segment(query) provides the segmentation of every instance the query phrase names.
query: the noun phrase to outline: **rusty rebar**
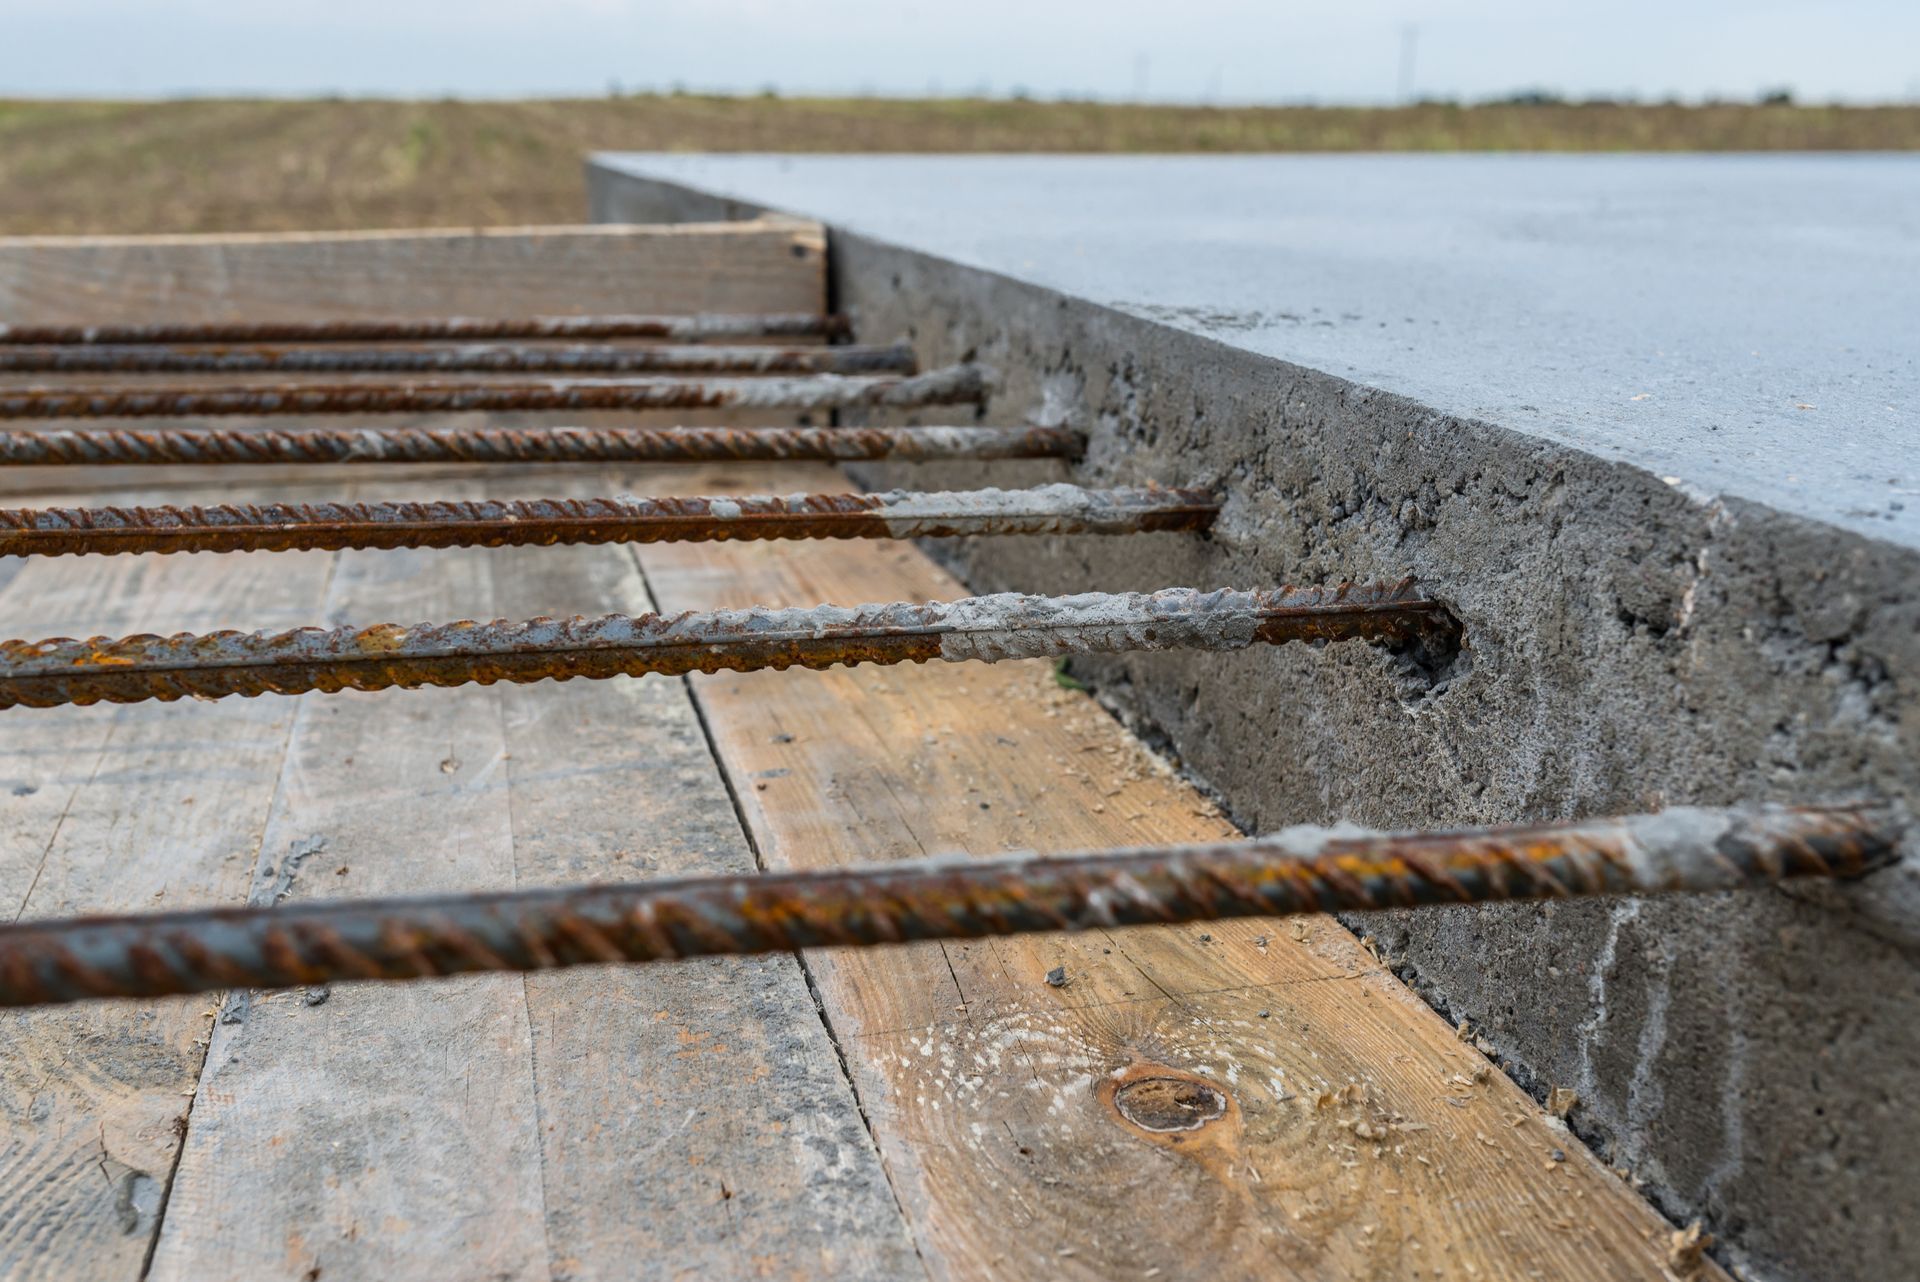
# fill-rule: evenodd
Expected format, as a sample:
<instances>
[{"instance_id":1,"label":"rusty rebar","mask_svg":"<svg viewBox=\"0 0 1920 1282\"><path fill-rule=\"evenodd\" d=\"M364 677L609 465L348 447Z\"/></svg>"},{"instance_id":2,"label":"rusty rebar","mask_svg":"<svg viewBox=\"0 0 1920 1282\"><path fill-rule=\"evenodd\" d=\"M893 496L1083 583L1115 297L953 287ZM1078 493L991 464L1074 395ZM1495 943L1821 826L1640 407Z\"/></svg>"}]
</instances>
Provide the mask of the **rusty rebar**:
<instances>
[{"instance_id":1,"label":"rusty rebar","mask_svg":"<svg viewBox=\"0 0 1920 1282\"><path fill-rule=\"evenodd\" d=\"M906 345L793 347L693 345L651 346L472 344L426 348L367 348L259 346L193 347L131 344L0 347L0 373L155 373L294 374L356 372L632 373L839 374L914 373L918 366L912 348Z\"/></svg>"},{"instance_id":2,"label":"rusty rebar","mask_svg":"<svg viewBox=\"0 0 1920 1282\"><path fill-rule=\"evenodd\" d=\"M1000 594L945 603L742 609L660 615L352 627L266 632L0 642L0 708L379 689L774 668L1008 659L1182 648L1234 651L1256 643L1361 639L1417 652L1442 653L1457 642L1457 624L1447 610L1408 582L1247 591L1171 589L1152 594L1089 593L1064 597Z\"/></svg>"},{"instance_id":3,"label":"rusty rebar","mask_svg":"<svg viewBox=\"0 0 1920 1282\"><path fill-rule=\"evenodd\" d=\"M244 987L274 988L362 980L405 980L483 971L533 971L567 966L1176 923L1234 917L1451 905L1579 895L1722 891L1800 877L1852 877L1886 864L1896 855L1902 824L1887 808L1766 808L1731 810L1673 809L1659 815L1453 832L1392 834L1298 828L1258 840L1059 856L924 860L810 873L753 874L455 896L289 903L276 906L0 925L0 1006L21 1006L115 997L156 997Z\"/></svg>"},{"instance_id":4,"label":"rusty rebar","mask_svg":"<svg viewBox=\"0 0 1920 1282\"><path fill-rule=\"evenodd\" d=\"M827 538L904 538L1067 533L1114 534L1208 528L1217 513L1218 502L1205 490L1146 488L1091 490L1060 484L1028 490L637 498L76 508L56 509L0 509L0 555L57 555L584 544Z\"/></svg>"},{"instance_id":5,"label":"rusty rebar","mask_svg":"<svg viewBox=\"0 0 1920 1282\"><path fill-rule=\"evenodd\" d=\"M121 387L36 387L0 390L0 419L252 416L614 410L907 408L981 401L987 391L987 377L979 367L960 366L913 376L853 376L830 374L794 377L714 378L557 379L520 383L480 382L434 382L303 384L132 389Z\"/></svg>"},{"instance_id":6,"label":"rusty rebar","mask_svg":"<svg viewBox=\"0 0 1920 1282\"><path fill-rule=\"evenodd\" d=\"M159 430L0 430L0 466L132 466L274 464L470 463L481 464L572 463L676 463L821 460L1070 459L1081 455L1083 440L1064 428L935 426L915 428L589 428L569 427L443 431L396 428L282 430L163 429Z\"/></svg>"},{"instance_id":7,"label":"rusty rebar","mask_svg":"<svg viewBox=\"0 0 1920 1282\"><path fill-rule=\"evenodd\" d=\"M20 325L0 325L0 345L234 344L537 339L569 340L632 339L691 341L722 339L780 339L839 336L850 330L845 316L778 312L774 314L614 315L546 315L525 317L349 318L308 321L289 320Z\"/></svg>"}]
</instances>

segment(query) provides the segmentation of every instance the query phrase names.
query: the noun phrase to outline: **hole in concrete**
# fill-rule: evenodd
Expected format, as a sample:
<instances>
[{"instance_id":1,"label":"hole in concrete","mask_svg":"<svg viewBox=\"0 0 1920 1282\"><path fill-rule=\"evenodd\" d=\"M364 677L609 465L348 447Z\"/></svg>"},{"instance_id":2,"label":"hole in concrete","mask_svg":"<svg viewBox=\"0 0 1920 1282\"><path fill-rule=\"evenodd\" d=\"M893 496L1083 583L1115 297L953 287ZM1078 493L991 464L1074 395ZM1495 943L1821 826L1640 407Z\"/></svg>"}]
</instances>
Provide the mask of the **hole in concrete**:
<instances>
[{"instance_id":1,"label":"hole in concrete","mask_svg":"<svg viewBox=\"0 0 1920 1282\"><path fill-rule=\"evenodd\" d=\"M1115 1092L1113 1104L1123 1117L1144 1130L1161 1133L1197 1130L1226 1114L1226 1098L1221 1092L1201 1082L1179 1077L1150 1077L1127 1083Z\"/></svg>"},{"instance_id":2,"label":"hole in concrete","mask_svg":"<svg viewBox=\"0 0 1920 1282\"><path fill-rule=\"evenodd\" d=\"M1402 643L1390 647L1389 652L1398 663L1407 686L1404 698L1412 702L1421 702L1445 693L1451 685L1467 676L1472 671L1472 652L1465 642L1464 627L1451 610L1445 610L1432 624Z\"/></svg>"}]
</instances>

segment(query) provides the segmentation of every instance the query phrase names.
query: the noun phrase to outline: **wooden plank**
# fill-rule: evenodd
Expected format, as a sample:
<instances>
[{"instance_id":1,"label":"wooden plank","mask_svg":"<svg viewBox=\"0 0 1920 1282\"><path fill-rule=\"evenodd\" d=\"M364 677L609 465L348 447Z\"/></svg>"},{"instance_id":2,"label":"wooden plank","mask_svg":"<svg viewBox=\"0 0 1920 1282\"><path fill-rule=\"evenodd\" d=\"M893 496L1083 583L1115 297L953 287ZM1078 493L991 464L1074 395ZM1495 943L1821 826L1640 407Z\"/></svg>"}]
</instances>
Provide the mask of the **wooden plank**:
<instances>
[{"instance_id":1,"label":"wooden plank","mask_svg":"<svg viewBox=\"0 0 1920 1282\"><path fill-rule=\"evenodd\" d=\"M468 1276L534 1276L548 1269L527 1020L517 976L484 976L431 985L341 988L320 1001L317 992L231 997L216 1026L152 1270L154 1278L350 1276L426 1276L459 1261ZM502 730L490 691L476 687L424 698L353 694L302 699L255 879L255 900L505 889L514 883ZM323 621L492 617L491 590L483 560L406 551L342 553ZM371 486L366 497L395 496Z\"/></svg>"},{"instance_id":2,"label":"wooden plank","mask_svg":"<svg viewBox=\"0 0 1920 1282\"><path fill-rule=\"evenodd\" d=\"M820 226L786 218L733 223L284 234L0 238L0 321L14 324L107 321L295 320L304 318L629 312L815 311L825 297L825 238Z\"/></svg>"},{"instance_id":3,"label":"wooden plank","mask_svg":"<svg viewBox=\"0 0 1920 1282\"><path fill-rule=\"evenodd\" d=\"M807 961L922 1252L938 1276L1662 1278L1668 1226L1329 919L1317 918L808 953ZM766 867L804 868L945 852L1046 851L1220 837L1230 827L1085 696L1058 689L1044 663L696 676L692 685ZM771 545L653 545L640 551L653 593L666 609L964 596L963 588L915 548L852 543L796 549ZM816 489L830 482L825 469L794 468L769 476L738 467L704 476L697 487ZM1261 655L1220 656L1219 680L1255 679ZM1218 1119L1179 1128L1217 1106ZM1044 980L1064 965L1065 988Z\"/></svg>"},{"instance_id":4,"label":"wooden plank","mask_svg":"<svg viewBox=\"0 0 1920 1282\"><path fill-rule=\"evenodd\" d=\"M7 717L0 733L0 887L15 918L90 912L124 912L232 901L245 892L294 711L290 701L231 700L222 705L157 705L54 709ZM0 1018L7 1052L0 1059L0 1277L136 1278L154 1238L211 1019L204 998L11 1012ZM230 626L289 626L309 620L323 594L330 557L304 554L283 558L121 558L81 563L1 559L0 615L9 634L29 637Z\"/></svg>"},{"instance_id":5,"label":"wooden plank","mask_svg":"<svg viewBox=\"0 0 1920 1282\"><path fill-rule=\"evenodd\" d=\"M702 1277L899 1278L922 1273L906 1227L796 958L788 956L529 976L526 982L554 1272L560 1276L621 1278L642 1272ZM753 870L754 859L682 681L623 681L499 689L511 752L508 768L516 865L522 885ZM497 607L510 618L555 610L646 612L653 609L632 556L622 548L502 549L489 557Z\"/></svg>"},{"instance_id":6,"label":"wooden plank","mask_svg":"<svg viewBox=\"0 0 1920 1282\"><path fill-rule=\"evenodd\" d=\"M333 1275L386 1277L503 1276L909 1276L918 1262L851 1093L793 958L748 963L481 977L424 985L340 987L318 1005L296 993L235 1005L217 1028L154 1265L155 1278ZM258 889L286 883L301 898L496 887L752 865L748 848L681 683L620 681L305 700L267 840ZM646 609L632 558L616 547L345 554L330 603L328 619L433 618ZM579 477L580 493L613 482Z\"/></svg>"}]
</instances>

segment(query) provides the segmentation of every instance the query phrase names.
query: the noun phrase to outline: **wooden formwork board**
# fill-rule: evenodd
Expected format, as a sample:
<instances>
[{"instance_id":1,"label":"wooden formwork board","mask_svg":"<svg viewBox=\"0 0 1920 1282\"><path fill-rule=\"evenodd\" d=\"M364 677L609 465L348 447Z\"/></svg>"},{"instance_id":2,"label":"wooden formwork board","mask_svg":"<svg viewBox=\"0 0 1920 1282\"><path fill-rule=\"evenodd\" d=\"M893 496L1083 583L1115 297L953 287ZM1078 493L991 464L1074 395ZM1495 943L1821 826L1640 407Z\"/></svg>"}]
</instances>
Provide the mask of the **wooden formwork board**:
<instances>
[{"instance_id":1,"label":"wooden formwork board","mask_svg":"<svg viewBox=\"0 0 1920 1282\"><path fill-rule=\"evenodd\" d=\"M746 222L666 225L602 225L430 231L0 238L0 322L21 324L177 322L557 314L820 311L824 302L825 235L817 223L771 218Z\"/></svg>"},{"instance_id":2,"label":"wooden formwork board","mask_svg":"<svg viewBox=\"0 0 1920 1282\"><path fill-rule=\"evenodd\" d=\"M340 988L0 1014L0 1277L538 1277L1662 1277L1669 1227L1328 919L1313 918ZM0 713L0 884L17 918L845 864L928 853L1079 849L1214 837L1231 830L1209 803L1044 663L774 673ZM821 311L827 297L819 227L770 222L673 229L541 229L495 234L0 241L0 321L586 311ZM0 633L30 636L952 597L965 591L914 546L834 543L0 560ZM843 489L833 468L304 470L0 475L9 504L565 496Z\"/></svg>"},{"instance_id":3,"label":"wooden formwork board","mask_svg":"<svg viewBox=\"0 0 1920 1282\"><path fill-rule=\"evenodd\" d=\"M185 322L397 317L822 312L827 300L825 231L819 224L782 217L727 223L334 233L0 238L0 324ZM266 500L290 485L356 485L368 480L361 466L235 467L0 468L0 505L21 506L35 493L51 504L71 505L91 490L196 488L221 483ZM791 422L790 413L697 411L548 415L388 415L344 420L352 425L463 430L483 426L708 426ZM0 386L56 383L139 387L206 381L175 376L0 374ZM104 420L7 423L8 429L60 428L156 430L207 425L208 421ZM341 420L238 417L216 421L225 430L340 424ZM427 480L477 471L428 465L385 473Z\"/></svg>"}]
</instances>

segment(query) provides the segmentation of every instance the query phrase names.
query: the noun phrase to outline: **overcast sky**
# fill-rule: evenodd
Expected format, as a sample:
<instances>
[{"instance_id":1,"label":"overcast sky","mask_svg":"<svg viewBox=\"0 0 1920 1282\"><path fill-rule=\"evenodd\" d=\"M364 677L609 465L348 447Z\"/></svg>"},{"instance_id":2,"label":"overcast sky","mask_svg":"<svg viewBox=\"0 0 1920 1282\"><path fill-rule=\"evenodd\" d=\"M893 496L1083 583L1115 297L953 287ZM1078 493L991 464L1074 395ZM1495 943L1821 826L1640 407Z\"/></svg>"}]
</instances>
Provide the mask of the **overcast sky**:
<instances>
[{"instance_id":1,"label":"overcast sky","mask_svg":"<svg viewBox=\"0 0 1920 1282\"><path fill-rule=\"evenodd\" d=\"M1763 89L1789 85L1803 100L1890 101L1920 99L1920 0L1373 0L815 0L798 4L766 0L0 0L0 94L156 95L215 92L511 96L673 87L739 92L932 94L980 93L1201 101L1391 101L1403 90L1408 46L1415 94L1482 98L1538 85L1577 96L1748 97Z\"/></svg>"}]
</instances>

